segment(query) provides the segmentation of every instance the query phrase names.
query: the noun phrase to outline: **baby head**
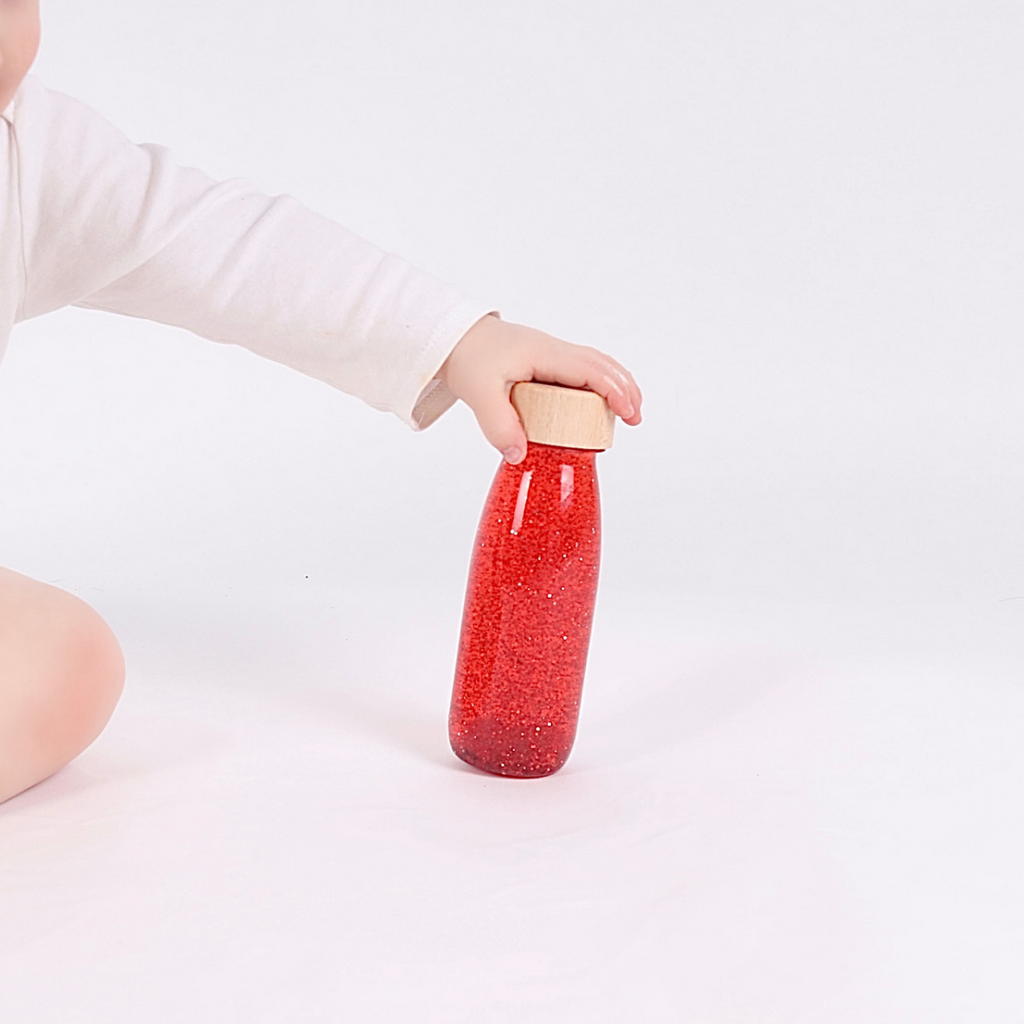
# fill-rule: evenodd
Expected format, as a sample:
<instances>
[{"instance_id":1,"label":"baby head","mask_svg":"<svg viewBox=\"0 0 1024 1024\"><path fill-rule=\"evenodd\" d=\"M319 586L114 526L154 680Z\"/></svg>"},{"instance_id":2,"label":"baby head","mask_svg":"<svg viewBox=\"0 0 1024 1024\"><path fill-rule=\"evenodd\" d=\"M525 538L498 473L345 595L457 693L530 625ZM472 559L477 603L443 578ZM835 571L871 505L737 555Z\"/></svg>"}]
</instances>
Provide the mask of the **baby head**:
<instances>
[{"instance_id":1,"label":"baby head","mask_svg":"<svg viewBox=\"0 0 1024 1024\"><path fill-rule=\"evenodd\" d=\"M13 98L36 56L40 38L39 0L0 0L0 111L6 108Z\"/></svg>"}]
</instances>

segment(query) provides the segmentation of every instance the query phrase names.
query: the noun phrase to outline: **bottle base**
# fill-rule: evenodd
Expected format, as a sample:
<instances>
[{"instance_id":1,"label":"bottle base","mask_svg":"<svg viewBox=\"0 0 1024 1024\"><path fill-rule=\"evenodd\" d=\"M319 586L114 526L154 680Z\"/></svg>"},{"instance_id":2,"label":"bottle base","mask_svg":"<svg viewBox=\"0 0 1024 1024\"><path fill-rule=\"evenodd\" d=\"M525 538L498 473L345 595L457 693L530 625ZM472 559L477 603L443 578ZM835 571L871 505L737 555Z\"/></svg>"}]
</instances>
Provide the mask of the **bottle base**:
<instances>
[{"instance_id":1,"label":"bottle base","mask_svg":"<svg viewBox=\"0 0 1024 1024\"><path fill-rule=\"evenodd\" d=\"M558 743L550 743L551 735L546 736L548 743L538 742L538 738L519 730L513 731L492 720L476 719L471 729L450 735L451 747L456 756L473 767L491 774L515 778L535 778L548 776L559 770L567 761L571 748L571 738L567 744L561 736Z\"/></svg>"},{"instance_id":2,"label":"bottle base","mask_svg":"<svg viewBox=\"0 0 1024 1024\"><path fill-rule=\"evenodd\" d=\"M477 757L467 752L454 751L458 758L472 767L489 774L510 778L539 778L548 776L558 771L562 766L563 762L552 767L538 768L520 768L499 763L495 764L486 758Z\"/></svg>"}]
</instances>

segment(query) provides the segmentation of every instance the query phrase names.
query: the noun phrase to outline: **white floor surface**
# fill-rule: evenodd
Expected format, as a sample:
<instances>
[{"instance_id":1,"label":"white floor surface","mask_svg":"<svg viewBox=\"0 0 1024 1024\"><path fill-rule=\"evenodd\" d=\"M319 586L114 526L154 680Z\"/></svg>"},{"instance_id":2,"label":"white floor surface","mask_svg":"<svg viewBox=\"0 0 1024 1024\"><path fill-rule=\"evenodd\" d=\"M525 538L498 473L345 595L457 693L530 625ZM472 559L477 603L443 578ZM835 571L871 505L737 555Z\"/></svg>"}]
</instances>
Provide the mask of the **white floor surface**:
<instances>
[{"instance_id":1,"label":"white floor surface","mask_svg":"<svg viewBox=\"0 0 1024 1024\"><path fill-rule=\"evenodd\" d=\"M3 1020L12 1024L373 1022L590 1024L731 1022L1018 1022L1024 1018L1024 830L1020 600L983 608L838 610L719 608L654 599L600 605L577 748L564 771L544 781L493 778L464 767L446 749L445 719L460 608L448 593L412 599L310 587L167 600L160 608L111 597L104 607L129 652L129 685L107 733L71 767L0 808L0 988Z\"/></svg>"}]
</instances>

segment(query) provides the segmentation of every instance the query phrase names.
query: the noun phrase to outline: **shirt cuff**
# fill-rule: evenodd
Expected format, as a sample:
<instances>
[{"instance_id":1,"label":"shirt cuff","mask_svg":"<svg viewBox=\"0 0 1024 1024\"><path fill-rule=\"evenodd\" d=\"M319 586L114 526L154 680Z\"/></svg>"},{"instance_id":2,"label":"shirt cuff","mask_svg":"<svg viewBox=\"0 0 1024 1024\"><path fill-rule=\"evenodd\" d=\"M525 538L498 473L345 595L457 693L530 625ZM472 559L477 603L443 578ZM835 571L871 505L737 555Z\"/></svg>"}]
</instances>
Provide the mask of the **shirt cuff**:
<instances>
[{"instance_id":1,"label":"shirt cuff","mask_svg":"<svg viewBox=\"0 0 1024 1024\"><path fill-rule=\"evenodd\" d=\"M436 376L448 356L469 330L485 316L490 315L501 316L497 309L466 299L453 309L434 333L425 351L430 356L424 361L429 363L429 379L422 383L407 415L398 414L413 430L419 431L427 428L456 403L456 399L445 383Z\"/></svg>"}]
</instances>

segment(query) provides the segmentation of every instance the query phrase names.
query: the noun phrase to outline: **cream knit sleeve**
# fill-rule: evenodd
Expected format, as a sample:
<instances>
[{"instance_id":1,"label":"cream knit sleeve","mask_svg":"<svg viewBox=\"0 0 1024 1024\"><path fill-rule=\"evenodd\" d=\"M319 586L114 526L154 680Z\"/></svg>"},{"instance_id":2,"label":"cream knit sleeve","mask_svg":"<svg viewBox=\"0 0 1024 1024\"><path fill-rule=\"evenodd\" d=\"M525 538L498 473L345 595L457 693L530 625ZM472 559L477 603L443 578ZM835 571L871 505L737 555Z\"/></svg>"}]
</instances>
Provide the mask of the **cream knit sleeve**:
<instances>
[{"instance_id":1,"label":"cream knit sleeve","mask_svg":"<svg viewBox=\"0 0 1024 1024\"><path fill-rule=\"evenodd\" d=\"M244 180L216 182L194 169L178 167L163 147L134 144L84 104L46 89L30 75L15 100L13 118L23 230L26 287L18 320L71 304L178 325L213 341L233 343L322 380L400 418L416 429L427 426L455 401L435 375L454 345L477 320L494 310L387 253L287 196L266 197Z\"/></svg>"}]
</instances>

